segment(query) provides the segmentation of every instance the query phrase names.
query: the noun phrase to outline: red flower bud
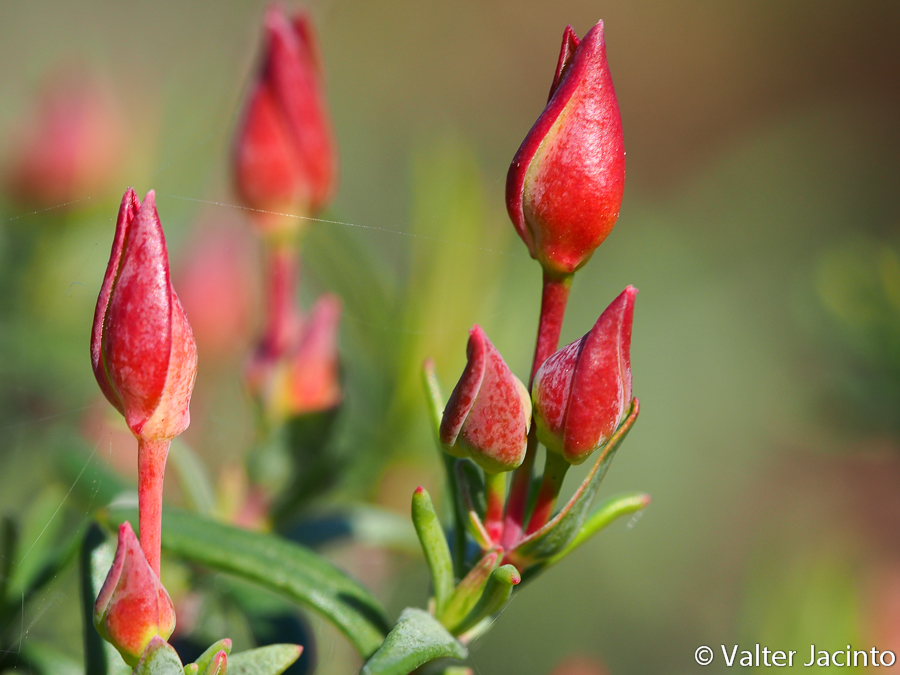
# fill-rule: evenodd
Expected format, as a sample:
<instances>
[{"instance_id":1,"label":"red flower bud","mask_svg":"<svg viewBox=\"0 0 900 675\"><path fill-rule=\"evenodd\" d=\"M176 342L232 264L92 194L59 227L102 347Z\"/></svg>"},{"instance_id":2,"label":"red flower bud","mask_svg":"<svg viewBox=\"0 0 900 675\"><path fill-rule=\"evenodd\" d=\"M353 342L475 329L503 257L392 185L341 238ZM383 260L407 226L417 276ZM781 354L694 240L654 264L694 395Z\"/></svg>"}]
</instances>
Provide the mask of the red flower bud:
<instances>
[{"instance_id":1,"label":"red flower bud","mask_svg":"<svg viewBox=\"0 0 900 675\"><path fill-rule=\"evenodd\" d=\"M126 522L119 526L118 543L113 563L95 603L93 618L94 624L101 636L118 649L126 663L135 666L151 639L156 635L168 640L175 627L175 610L171 599L147 561L130 524Z\"/></svg>"},{"instance_id":2,"label":"red flower bud","mask_svg":"<svg viewBox=\"0 0 900 675\"><path fill-rule=\"evenodd\" d=\"M469 456L487 472L494 473L513 470L521 464L525 455L531 416L531 403L526 389L519 379L513 375L499 353L479 326L475 325L471 331L467 347L467 365L445 408L440 428L440 441L450 454L461 457Z\"/></svg>"},{"instance_id":3,"label":"red flower bud","mask_svg":"<svg viewBox=\"0 0 900 675\"><path fill-rule=\"evenodd\" d=\"M74 72L65 72L48 82L35 107L8 136L16 141L6 162L4 181L16 198L35 205L56 207L103 189L111 178L121 156L123 132L120 114L107 89L92 77Z\"/></svg>"},{"instance_id":4,"label":"red flower bud","mask_svg":"<svg viewBox=\"0 0 900 675\"><path fill-rule=\"evenodd\" d=\"M197 351L190 325L171 283L165 239L156 209L154 191L149 191L142 206L130 187L124 196L119 212L111 255L95 311L91 342L91 358L95 377L106 398L123 414L130 429L140 440L157 441L171 439L186 429L190 421L189 404L197 368Z\"/></svg>"},{"instance_id":5,"label":"red flower bud","mask_svg":"<svg viewBox=\"0 0 900 675\"><path fill-rule=\"evenodd\" d=\"M265 19L266 45L261 72L252 89L235 147L235 184L240 197L251 207L261 210L283 212L295 209L307 214L318 212L330 198L336 181L336 157L322 89L322 77L313 30L308 17L302 14L289 20L278 6L268 9Z\"/></svg>"},{"instance_id":6,"label":"red flower bud","mask_svg":"<svg viewBox=\"0 0 900 675\"><path fill-rule=\"evenodd\" d=\"M611 231L618 216L624 188L625 160L620 114L607 62L602 20L579 41L570 26L565 30L558 64L547 106L529 132L512 161L507 178L506 198L508 211L517 231L532 255L549 273L570 274L583 265Z\"/></svg>"},{"instance_id":7,"label":"red flower bud","mask_svg":"<svg viewBox=\"0 0 900 675\"><path fill-rule=\"evenodd\" d=\"M328 294L318 299L307 317L298 317L299 323L281 352L271 351L265 345L252 359L247 372L247 384L252 394L259 400L270 423L277 424L290 417L330 410L339 405L342 399L340 380L337 336L342 306L339 297Z\"/></svg>"},{"instance_id":8,"label":"red flower bud","mask_svg":"<svg viewBox=\"0 0 900 675\"><path fill-rule=\"evenodd\" d=\"M538 439L550 450L562 454L571 464L579 464L607 441L628 413L632 400L632 377L630 363L630 348L634 303L637 290L629 285L605 310L589 333L557 352L545 361L535 376L532 392Z\"/></svg>"}]
</instances>

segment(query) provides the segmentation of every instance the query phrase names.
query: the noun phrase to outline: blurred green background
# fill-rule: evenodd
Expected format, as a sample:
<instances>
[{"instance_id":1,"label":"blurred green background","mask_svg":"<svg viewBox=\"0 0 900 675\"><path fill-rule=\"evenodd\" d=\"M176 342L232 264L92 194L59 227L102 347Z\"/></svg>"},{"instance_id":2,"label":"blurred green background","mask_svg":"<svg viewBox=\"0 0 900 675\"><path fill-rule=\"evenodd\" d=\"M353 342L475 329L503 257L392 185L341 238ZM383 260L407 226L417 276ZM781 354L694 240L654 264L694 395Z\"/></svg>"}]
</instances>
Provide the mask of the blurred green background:
<instances>
[{"instance_id":1,"label":"blurred green background","mask_svg":"<svg viewBox=\"0 0 900 675\"><path fill-rule=\"evenodd\" d=\"M726 672L719 644L795 649L805 663L811 647L900 649L900 84L900 5L896 1L610 2L368 2L331 0L310 5L319 33L341 166L341 186L324 222L311 224L305 245L302 303L329 289L343 296L342 344L347 396L342 428L346 443L358 452L336 500L367 499L403 514L418 483L440 489L440 465L429 436L417 373L422 357L433 356L448 391L462 370L468 327L480 323L517 374L528 375L539 300L540 274L507 220L503 198L507 164L544 104L566 23L582 35L601 17L626 134L627 186L619 224L575 282L562 340L579 338L624 285L639 287L632 355L635 388L643 413L605 481L603 493L643 489L655 499L642 518L613 527L516 595L490 632L471 647L477 673L543 675L572 653L593 657L616 675L699 672L693 650L712 645L718 658L704 672ZM258 315L255 245L228 183L229 144L258 55L262 2L12 2L0 5L0 159L5 187L0 200L0 509L32 515L36 543L45 524L81 529L95 504L78 502L52 461L54 449L78 436L96 464L127 467L131 460L91 374L87 348L94 305L108 255L118 202L125 188L155 189L178 288L207 244L227 234L242 283L216 285L225 307L245 303L234 341L205 348L199 328L200 373L188 439L216 471L227 471L253 440L252 418L239 373ZM16 153L44 93L66 81L95 81L112 113L102 138L115 140L99 178L43 203L13 187ZM394 610L426 600L427 578L419 558L344 547L330 554L368 582ZM4 650L36 635L78 653L77 587L73 576L53 582ZM320 673L349 673L355 666L342 638L318 623ZM45 484L56 486L45 503L66 505L62 515L34 507Z\"/></svg>"}]
</instances>

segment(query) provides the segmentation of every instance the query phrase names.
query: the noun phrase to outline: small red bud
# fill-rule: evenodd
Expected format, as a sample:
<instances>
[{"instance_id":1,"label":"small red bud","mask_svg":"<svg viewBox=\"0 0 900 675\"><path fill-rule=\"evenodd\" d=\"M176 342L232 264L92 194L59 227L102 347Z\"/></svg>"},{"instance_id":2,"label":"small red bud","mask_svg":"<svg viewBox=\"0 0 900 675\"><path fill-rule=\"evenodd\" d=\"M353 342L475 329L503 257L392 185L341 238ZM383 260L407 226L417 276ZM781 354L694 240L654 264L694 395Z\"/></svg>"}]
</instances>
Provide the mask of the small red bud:
<instances>
[{"instance_id":1,"label":"small red bud","mask_svg":"<svg viewBox=\"0 0 900 675\"><path fill-rule=\"evenodd\" d=\"M637 290L629 285L605 310L589 333L557 352L545 361L535 376L532 393L538 439L551 451L561 453L568 462L578 465L607 441L628 413L632 400L632 377L630 363L630 348L634 303Z\"/></svg>"},{"instance_id":2,"label":"small red bud","mask_svg":"<svg viewBox=\"0 0 900 675\"><path fill-rule=\"evenodd\" d=\"M607 62L602 20L579 41L569 26L564 33L561 51L547 106L527 135L511 163L507 178L506 197L508 211L518 233L526 244L532 257L538 260L545 270L555 275L572 273L584 264L609 234L617 220L624 190L625 158L620 114Z\"/></svg>"},{"instance_id":3,"label":"small red bud","mask_svg":"<svg viewBox=\"0 0 900 675\"><path fill-rule=\"evenodd\" d=\"M260 75L253 86L236 142L234 167L236 190L247 205L257 209L280 212L298 210L306 214L316 213L323 208L333 193L336 180L336 156L323 93L322 78L314 32L307 16L302 14L290 20L277 5L267 11L265 19L266 46Z\"/></svg>"},{"instance_id":4,"label":"small red bud","mask_svg":"<svg viewBox=\"0 0 900 675\"><path fill-rule=\"evenodd\" d=\"M118 543L113 563L95 603L93 617L94 624L101 636L118 649L126 663L135 667L153 636L161 636L165 641L175 629L175 610L171 599L157 576L149 565L129 523L125 522L119 528Z\"/></svg>"},{"instance_id":5,"label":"small red bud","mask_svg":"<svg viewBox=\"0 0 900 675\"><path fill-rule=\"evenodd\" d=\"M467 365L445 408L440 428L441 443L450 454L461 457L469 456L487 472L494 473L513 470L521 464L525 455L531 416L531 403L525 387L511 372L501 356L480 327L476 325L471 331L467 347Z\"/></svg>"},{"instance_id":6,"label":"small red bud","mask_svg":"<svg viewBox=\"0 0 900 675\"><path fill-rule=\"evenodd\" d=\"M300 320L295 334L290 335L282 351L271 351L264 346L252 359L247 371L247 384L252 394L257 398L270 422L278 424L289 417L332 410L340 404L342 397L337 336L342 306L340 299L334 295L328 294L319 298L308 315Z\"/></svg>"},{"instance_id":7,"label":"small red bud","mask_svg":"<svg viewBox=\"0 0 900 675\"><path fill-rule=\"evenodd\" d=\"M142 206L133 190L128 188L120 208L111 255L95 311L91 342L91 356L94 373L100 387L109 402L123 414L130 429L140 441L166 441L183 432L190 423L189 404L197 368L197 351L190 325L171 283L165 239L156 209L154 191L149 191Z\"/></svg>"}]
</instances>

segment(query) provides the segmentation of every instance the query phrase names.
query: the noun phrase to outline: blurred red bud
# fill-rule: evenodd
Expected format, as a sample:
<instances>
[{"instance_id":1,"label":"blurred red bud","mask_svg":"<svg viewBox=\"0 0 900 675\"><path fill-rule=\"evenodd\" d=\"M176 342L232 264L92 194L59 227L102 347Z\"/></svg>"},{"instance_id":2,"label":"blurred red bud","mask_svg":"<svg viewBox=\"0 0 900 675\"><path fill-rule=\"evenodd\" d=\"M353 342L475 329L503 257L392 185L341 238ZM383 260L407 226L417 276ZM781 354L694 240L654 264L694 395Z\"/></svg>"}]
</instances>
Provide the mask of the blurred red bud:
<instances>
[{"instance_id":1,"label":"blurred red bud","mask_svg":"<svg viewBox=\"0 0 900 675\"><path fill-rule=\"evenodd\" d=\"M531 416L531 403L526 389L519 379L513 375L502 357L479 326L475 325L471 331L467 347L467 364L459 381L454 389L444 410L440 430L440 441L450 454L462 457L469 456L487 472L494 473L513 470L521 464L525 455Z\"/></svg>"},{"instance_id":2,"label":"blurred red bud","mask_svg":"<svg viewBox=\"0 0 900 675\"><path fill-rule=\"evenodd\" d=\"M130 429L142 441L160 441L170 439L186 429L190 421L189 404L197 367L197 351L190 325L171 283L165 239L157 213L154 192L149 191L142 206L132 188L124 196L119 212L111 255L96 306L91 341L91 356L94 373L100 387L109 402L123 414Z\"/></svg>"},{"instance_id":3,"label":"blurred red bud","mask_svg":"<svg viewBox=\"0 0 900 675\"><path fill-rule=\"evenodd\" d=\"M172 600L147 561L130 524L126 522L119 526L118 543L113 563L94 605L93 622L101 636L118 649L126 663L135 666L151 639L157 635L167 640L174 630L176 617Z\"/></svg>"},{"instance_id":4,"label":"blurred red bud","mask_svg":"<svg viewBox=\"0 0 900 675\"><path fill-rule=\"evenodd\" d=\"M537 437L550 451L561 453L571 464L579 464L607 441L628 413L632 400L632 381L630 354L634 301L637 290L629 285L605 310L589 333L549 357L536 373L532 389Z\"/></svg>"},{"instance_id":5,"label":"blurred red bud","mask_svg":"<svg viewBox=\"0 0 900 675\"><path fill-rule=\"evenodd\" d=\"M10 149L4 181L12 195L23 202L46 207L57 206L76 199L91 196L92 192L103 188L111 178L120 157L123 132L119 113L108 91L97 82L83 75L67 73L54 79L46 85L35 108L13 133L17 143Z\"/></svg>"},{"instance_id":6,"label":"blurred red bud","mask_svg":"<svg viewBox=\"0 0 900 675\"><path fill-rule=\"evenodd\" d=\"M189 244L183 257L180 272L176 275L179 291L178 295L186 312L191 318L192 329L205 363L224 360L244 352L250 339L249 328L252 324L257 284L253 257L254 250L252 236L243 226L234 227L226 223L217 222L202 225Z\"/></svg>"},{"instance_id":7,"label":"blurred red bud","mask_svg":"<svg viewBox=\"0 0 900 675\"><path fill-rule=\"evenodd\" d=\"M242 123L237 135L234 164L235 184L241 199L252 208L280 213L298 211L307 215L319 212L331 197L336 183L336 156L323 91L322 76L314 33L308 17L303 13L290 20L277 5L266 12L265 23L266 44L261 71L252 89ZM273 215L268 221L279 224L286 222ZM264 227L278 227L261 218Z\"/></svg>"},{"instance_id":8,"label":"blurred red bud","mask_svg":"<svg viewBox=\"0 0 900 675\"><path fill-rule=\"evenodd\" d=\"M282 352L276 353L266 348L265 343L251 361L247 373L248 388L260 403L266 416L272 423L277 424L291 417L330 410L338 406L342 399L339 372L339 357L337 340L342 304L337 296L329 294L319 298L307 317L300 318L299 326Z\"/></svg>"},{"instance_id":9,"label":"blurred red bud","mask_svg":"<svg viewBox=\"0 0 900 675\"><path fill-rule=\"evenodd\" d=\"M566 27L559 59L547 106L527 135L511 163L507 178L506 197L508 211L518 233L525 242L532 257L538 260L545 270L555 275L572 273L586 262L611 231L618 217L624 189L625 157L620 114L607 62L602 20L579 41L571 27Z\"/></svg>"}]
</instances>

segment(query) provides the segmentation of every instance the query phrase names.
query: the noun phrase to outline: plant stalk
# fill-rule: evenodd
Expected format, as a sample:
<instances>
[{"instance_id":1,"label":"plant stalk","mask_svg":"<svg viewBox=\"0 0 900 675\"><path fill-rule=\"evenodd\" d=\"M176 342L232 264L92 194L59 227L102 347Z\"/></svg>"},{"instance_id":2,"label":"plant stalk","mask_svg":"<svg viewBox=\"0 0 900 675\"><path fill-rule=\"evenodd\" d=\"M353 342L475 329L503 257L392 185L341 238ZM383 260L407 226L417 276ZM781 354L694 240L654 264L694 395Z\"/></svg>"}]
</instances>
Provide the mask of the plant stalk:
<instances>
[{"instance_id":1,"label":"plant stalk","mask_svg":"<svg viewBox=\"0 0 900 675\"><path fill-rule=\"evenodd\" d=\"M159 578L160 571L162 502L165 467L170 445L170 439L160 441L138 440L138 467L139 525L140 545L151 568Z\"/></svg>"}]
</instances>

